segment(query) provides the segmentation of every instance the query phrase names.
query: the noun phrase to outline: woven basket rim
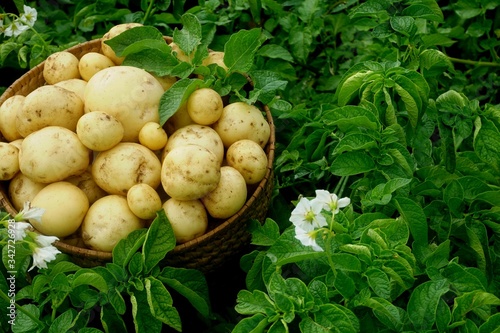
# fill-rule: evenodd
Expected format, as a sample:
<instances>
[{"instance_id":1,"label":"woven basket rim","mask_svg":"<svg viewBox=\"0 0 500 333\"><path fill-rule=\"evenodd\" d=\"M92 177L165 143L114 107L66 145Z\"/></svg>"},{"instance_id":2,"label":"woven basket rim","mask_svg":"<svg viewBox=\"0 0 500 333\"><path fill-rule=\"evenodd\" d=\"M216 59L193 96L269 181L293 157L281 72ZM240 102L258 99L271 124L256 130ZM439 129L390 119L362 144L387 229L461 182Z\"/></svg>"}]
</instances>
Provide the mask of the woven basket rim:
<instances>
[{"instance_id":1,"label":"woven basket rim","mask_svg":"<svg viewBox=\"0 0 500 333\"><path fill-rule=\"evenodd\" d=\"M268 160L267 170L265 175L241 209L235 214L204 234L192 240L182 244L177 245L168 255L173 257L177 253L186 252L212 237L217 237L218 234L235 222L256 199L262 193L266 183L270 181L273 175L273 166L275 154L275 127L270 109L267 105L262 106L266 114L266 118L270 126L270 137L265 149ZM112 257L112 252L105 252L87 248L83 248L68 244L61 240L54 242L55 246L66 253L104 261L111 261ZM17 87L23 87L29 83L34 73L42 73L45 60L21 76L10 85L0 97L0 105L10 97L19 94ZM100 50L101 38L80 43L65 50L76 54L79 59L78 54L83 54L88 50L94 50L97 46ZM7 181L0 181L0 207L3 206L6 211L13 216L18 213L9 201L6 187ZM165 36L167 42L171 41L171 37ZM5 139L0 136L0 141L4 141Z\"/></svg>"}]
</instances>

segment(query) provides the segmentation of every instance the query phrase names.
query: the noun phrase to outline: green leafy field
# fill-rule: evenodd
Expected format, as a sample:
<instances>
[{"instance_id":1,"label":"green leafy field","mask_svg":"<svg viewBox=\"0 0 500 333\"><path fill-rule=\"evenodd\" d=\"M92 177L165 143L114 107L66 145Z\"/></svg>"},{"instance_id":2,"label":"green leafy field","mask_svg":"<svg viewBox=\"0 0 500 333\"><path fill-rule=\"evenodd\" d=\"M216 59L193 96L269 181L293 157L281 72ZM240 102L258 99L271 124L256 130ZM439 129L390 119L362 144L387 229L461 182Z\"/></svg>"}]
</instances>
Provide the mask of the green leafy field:
<instances>
[{"instance_id":1,"label":"green leafy field","mask_svg":"<svg viewBox=\"0 0 500 333\"><path fill-rule=\"evenodd\" d=\"M129 323L138 332L353 332L500 332L500 58L500 1L371 0L367 1L275 0L197 1L69 0L25 2L39 11L34 29L12 38L0 35L0 77L3 88L55 51L101 36L113 25L124 22L141 22L151 30L114 40L114 48L127 55L127 62L162 75L171 74L181 77L160 109L162 122L167 120L196 88L210 86L231 98L270 106L276 128L275 187L266 223L249 222L252 243L238 259L205 276L197 271L158 266L158 262L174 245L167 240L172 231L160 223L152 224L159 238L144 230L132 235L117 248L112 266L82 270L61 258L34 276L18 276L18 302L25 310L18 315L19 325L1 326L0 331L27 332L119 332ZM337 212L322 212L329 223L314 236L322 252L300 243L290 217L301 198L314 199L317 190L325 190L351 202ZM176 62L165 55L171 51L157 46L163 35L173 36L187 53L195 53L192 64ZM227 72L202 66L205 47L226 52ZM8 269L4 265L0 289L6 296ZM15 12L22 0L0 6L6 12ZM254 81L254 90L245 90L245 73ZM9 298L0 298L2 311L9 306ZM30 261L28 256L18 262L26 269ZM4 245L3 262L9 259ZM123 47L142 40L136 47Z\"/></svg>"}]
</instances>

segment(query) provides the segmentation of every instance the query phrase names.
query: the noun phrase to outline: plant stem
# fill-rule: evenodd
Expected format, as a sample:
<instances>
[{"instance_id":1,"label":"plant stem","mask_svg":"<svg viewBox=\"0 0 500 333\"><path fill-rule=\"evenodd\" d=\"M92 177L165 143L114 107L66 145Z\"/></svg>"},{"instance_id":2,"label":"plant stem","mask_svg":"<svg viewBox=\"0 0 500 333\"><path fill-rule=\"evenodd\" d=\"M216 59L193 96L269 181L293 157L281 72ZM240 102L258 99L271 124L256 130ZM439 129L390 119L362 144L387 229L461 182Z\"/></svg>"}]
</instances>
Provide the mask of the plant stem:
<instances>
[{"instance_id":1,"label":"plant stem","mask_svg":"<svg viewBox=\"0 0 500 333\"><path fill-rule=\"evenodd\" d=\"M36 317L33 314L17 304L18 303L14 303L15 306L17 310L21 312L27 316L40 327L44 327L46 325ZM6 301L10 303L12 301L11 300L1 289L0 292L0 297Z\"/></svg>"},{"instance_id":2,"label":"plant stem","mask_svg":"<svg viewBox=\"0 0 500 333\"><path fill-rule=\"evenodd\" d=\"M453 62L472 65L479 66L500 67L500 63L495 62L479 61L470 60L457 58L451 57L448 56L448 59Z\"/></svg>"},{"instance_id":3,"label":"plant stem","mask_svg":"<svg viewBox=\"0 0 500 333\"><path fill-rule=\"evenodd\" d=\"M145 23L149 17L151 13L153 5L155 1L156 0L151 0L149 3L149 4L143 19L143 24L145 24Z\"/></svg>"}]
</instances>

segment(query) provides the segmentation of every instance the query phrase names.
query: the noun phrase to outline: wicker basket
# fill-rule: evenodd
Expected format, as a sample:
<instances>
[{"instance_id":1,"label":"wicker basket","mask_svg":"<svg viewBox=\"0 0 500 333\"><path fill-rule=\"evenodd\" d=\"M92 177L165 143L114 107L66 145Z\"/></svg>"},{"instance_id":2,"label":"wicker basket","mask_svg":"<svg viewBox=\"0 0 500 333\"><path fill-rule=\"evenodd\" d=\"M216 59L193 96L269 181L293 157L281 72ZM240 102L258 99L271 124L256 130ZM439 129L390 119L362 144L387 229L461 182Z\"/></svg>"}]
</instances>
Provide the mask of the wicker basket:
<instances>
[{"instance_id":1,"label":"wicker basket","mask_svg":"<svg viewBox=\"0 0 500 333\"><path fill-rule=\"evenodd\" d=\"M275 135L273 120L269 109L264 107L271 130L271 134L269 142L265 148L268 158L268 170L263 180L249 192L249 196L245 205L232 217L223 221L210 220L207 232L203 235L191 241L177 246L167 254L164 264L176 267L193 268L198 269L206 273L216 269L232 258L241 254L250 241L250 235L246 229L247 222L252 218L261 221L265 219L271 198L273 187L273 170ZM71 256L74 262L84 267L90 267L102 265L112 260L111 253L93 250L74 246L61 240L54 244L59 250ZM46 83L43 77L43 69L44 63L42 62L15 81L0 97L0 105L7 99L14 95L26 95ZM89 52L101 52L101 41L97 39L71 47L67 50L79 58ZM8 182L0 182L0 204L8 213L17 214L16 210L9 201L8 192Z\"/></svg>"}]
</instances>

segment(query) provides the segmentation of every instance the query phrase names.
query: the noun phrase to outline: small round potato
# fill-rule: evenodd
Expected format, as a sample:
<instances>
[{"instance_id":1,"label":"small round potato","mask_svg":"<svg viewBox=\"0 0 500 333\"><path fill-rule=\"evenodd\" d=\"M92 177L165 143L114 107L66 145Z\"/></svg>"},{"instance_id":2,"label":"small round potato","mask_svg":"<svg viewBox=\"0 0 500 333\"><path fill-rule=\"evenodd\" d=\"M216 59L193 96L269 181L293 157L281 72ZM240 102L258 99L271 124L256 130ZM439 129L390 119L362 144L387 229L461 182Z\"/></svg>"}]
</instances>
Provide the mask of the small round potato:
<instances>
[{"instance_id":1,"label":"small round potato","mask_svg":"<svg viewBox=\"0 0 500 333\"><path fill-rule=\"evenodd\" d=\"M220 137L214 129L208 126L196 124L191 124L178 129L169 138L163 150L163 158L173 149L177 147L193 144L205 147L206 148L215 154L219 161L222 163L224 156L224 146Z\"/></svg>"},{"instance_id":2,"label":"small round potato","mask_svg":"<svg viewBox=\"0 0 500 333\"><path fill-rule=\"evenodd\" d=\"M234 102L224 107L222 114L218 121L212 126L220 136L226 148L235 142L242 139L250 139L258 143L261 147L265 147L270 137L270 126L264 117L262 113L256 106L248 104L244 102Z\"/></svg>"},{"instance_id":3,"label":"small round potato","mask_svg":"<svg viewBox=\"0 0 500 333\"><path fill-rule=\"evenodd\" d=\"M143 26L139 23L130 22L132 23L128 23L118 24L109 29L107 33L104 34L101 40L101 49L102 53L113 61L116 65L120 65L123 63L124 57L118 57L110 46L105 43L105 41L109 40L117 36L121 33L129 29L136 27Z\"/></svg>"},{"instance_id":4,"label":"small round potato","mask_svg":"<svg viewBox=\"0 0 500 333\"><path fill-rule=\"evenodd\" d=\"M37 88L25 97L22 107L17 114L16 125L18 132L24 137L46 126L62 126L72 131L76 131L76 125L79 119L84 113L84 105L82 100L76 93L61 87L54 85L45 85Z\"/></svg>"},{"instance_id":5,"label":"small round potato","mask_svg":"<svg viewBox=\"0 0 500 333\"><path fill-rule=\"evenodd\" d=\"M142 128L139 133L139 142L143 145L152 150L158 150L164 148L168 140L168 136L166 132L158 123L154 122L147 122Z\"/></svg>"},{"instance_id":6,"label":"small round potato","mask_svg":"<svg viewBox=\"0 0 500 333\"><path fill-rule=\"evenodd\" d=\"M13 145L5 142L0 142L0 180L9 180L13 178L20 170L19 161L19 149Z\"/></svg>"},{"instance_id":7,"label":"small round potato","mask_svg":"<svg viewBox=\"0 0 500 333\"><path fill-rule=\"evenodd\" d=\"M110 149L120 142L122 140L124 133L123 125L114 117L104 112L97 111L86 113L77 121L76 132L78 137L83 144L90 149L96 151L102 151Z\"/></svg>"},{"instance_id":8,"label":"small round potato","mask_svg":"<svg viewBox=\"0 0 500 333\"><path fill-rule=\"evenodd\" d=\"M73 92L77 94L82 100L83 102L84 98L84 93L87 82L88 81L86 81L82 79L69 79L67 80L61 81L55 84L57 86L64 88Z\"/></svg>"},{"instance_id":9,"label":"small round potato","mask_svg":"<svg viewBox=\"0 0 500 333\"><path fill-rule=\"evenodd\" d=\"M171 225L178 244L184 243L194 239L202 235L206 232L208 225L208 217L204 205L198 200L177 200L170 197L162 206Z\"/></svg>"},{"instance_id":10,"label":"small round potato","mask_svg":"<svg viewBox=\"0 0 500 333\"><path fill-rule=\"evenodd\" d=\"M115 66L115 63L108 57L101 53L95 52L88 52L81 57L79 63L79 71L82 78L86 81L90 80L93 75L102 69L110 67Z\"/></svg>"},{"instance_id":11,"label":"small round potato","mask_svg":"<svg viewBox=\"0 0 500 333\"><path fill-rule=\"evenodd\" d=\"M268 160L266 153L259 144L252 140L244 139L245 140L240 140L234 143L227 149L226 158L228 165L231 166L240 172L244 178L247 184L255 184L261 181L266 176Z\"/></svg>"},{"instance_id":12,"label":"small round potato","mask_svg":"<svg viewBox=\"0 0 500 333\"><path fill-rule=\"evenodd\" d=\"M194 91L189 97L187 101L187 110L190 117L195 123L203 125L210 125L216 122L222 114L223 106L222 98L217 91L210 88L201 88Z\"/></svg>"},{"instance_id":13,"label":"small round potato","mask_svg":"<svg viewBox=\"0 0 500 333\"><path fill-rule=\"evenodd\" d=\"M166 155L162 165L161 176L161 183L166 193L171 197L180 200L193 200L201 198L216 188L220 179L220 162L214 153L204 147L197 145L187 145L178 147L173 149Z\"/></svg>"},{"instance_id":14,"label":"small round potato","mask_svg":"<svg viewBox=\"0 0 500 333\"><path fill-rule=\"evenodd\" d=\"M187 111L187 107L185 102L167 121L164 126L168 135L170 135L180 128L192 124L194 124L194 122L190 117Z\"/></svg>"},{"instance_id":15,"label":"small round potato","mask_svg":"<svg viewBox=\"0 0 500 333\"><path fill-rule=\"evenodd\" d=\"M159 123L159 108L160 100L164 92L163 88L159 82L150 74L146 71L137 67L120 65L106 68L96 73L87 83L85 94L85 103L84 108L86 113L98 111L104 112L113 116L121 122L124 128L124 136L122 141L129 142L138 142L138 135L141 128L148 122L155 122Z\"/></svg>"},{"instance_id":16,"label":"small round potato","mask_svg":"<svg viewBox=\"0 0 500 333\"><path fill-rule=\"evenodd\" d=\"M110 194L116 194L126 196L127 192L134 184L145 183L156 189L160 185L161 164L158 158L152 151L138 143L122 142L108 150L99 152L92 164L92 174L96 184Z\"/></svg>"},{"instance_id":17,"label":"small round potato","mask_svg":"<svg viewBox=\"0 0 500 333\"><path fill-rule=\"evenodd\" d=\"M31 202L32 207L36 207L45 209L40 222L32 219L30 221L34 228L43 234L51 236L55 236L61 238L68 236L76 232L80 226L89 208L89 203L86 195L80 188L68 182L62 181L49 184L39 191Z\"/></svg>"},{"instance_id":18,"label":"small round potato","mask_svg":"<svg viewBox=\"0 0 500 333\"><path fill-rule=\"evenodd\" d=\"M90 165L85 172L79 175L69 177L64 180L75 185L81 189L86 194L90 204L92 204L99 199L109 194L99 187L95 182L92 176Z\"/></svg>"},{"instance_id":19,"label":"small round potato","mask_svg":"<svg viewBox=\"0 0 500 333\"><path fill-rule=\"evenodd\" d=\"M26 201L32 201L38 192L48 184L46 184L33 181L20 172L9 181L8 189L9 197L14 208L19 211L23 208Z\"/></svg>"},{"instance_id":20,"label":"small round potato","mask_svg":"<svg viewBox=\"0 0 500 333\"><path fill-rule=\"evenodd\" d=\"M0 132L6 140L10 142L23 137L17 129L16 124L17 113L22 107L25 97L21 95L14 95L5 100L0 107Z\"/></svg>"},{"instance_id":21,"label":"small round potato","mask_svg":"<svg viewBox=\"0 0 500 333\"><path fill-rule=\"evenodd\" d=\"M90 162L90 150L82 144L75 133L66 128L58 126L48 126L30 134L23 140L19 154L19 163L21 172L36 182L46 183L50 183L63 180L71 176L78 175L85 172Z\"/></svg>"},{"instance_id":22,"label":"small round potato","mask_svg":"<svg viewBox=\"0 0 500 333\"><path fill-rule=\"evenodd\" d=\"M44 65L43 72L43 76L45 80L48 84L52 85L58 82L70 79L77 79L81 78L80 73L78 68L79 60L75 55L67 51L60 51L52 54L45 60Z\"/></svg>"},{"instance_id":23,"label":"small round potato","mask_svg":"<svg viewBox=\"0 0 500 333\"><path fill-rule=\"evenodd\" d=\"M92 249L101 251L112 252L113 249L120 240L126 238L132 231L140 229L144 227L144 221L137 217L130 209L128 205L127 200L124 196L118 195L108 195L100 199L90 206L81 226L82 239L87 246Z\"/></svg>"},{"instance_id":24,"label":"small round potato","mask_svg":"<svg viewBox=\"0 0 500 333\"><path fill-rule=\"evenodd\" d=\"M216 64L221 67L225 69L227 72L228 68L224 62L224 52L222 51L209 51L208 57L203 60L202 65L207 66L211 64Z\"/></svg>"},{"instance_id":25,"label":"small round potato","mask_svg":"<svg viewBox=\"0 0 500 333\"><path fill-rule=\"evenodd\" d=\"M147 184L141 183L133 186L129 189L126 196L129 207L135 215L144 220L152 219L156 217L156 212L162 208L162 201L157 191L153 188Z\"/></svg>"},{"instance_id":26,"label":"small round potato","mask_svg":"<svg viewBox=\"0 0 500 333\"><path fill-rule=\"evenodd\" d=\"M233 215L241 209L245 203L247 198L247 185L241 173L232 167L228 166L223 166L221 169L221 178L217 188L200 199L210 215L215 218L222 219L228 218Z\"/></svg>"}]
</instances>

